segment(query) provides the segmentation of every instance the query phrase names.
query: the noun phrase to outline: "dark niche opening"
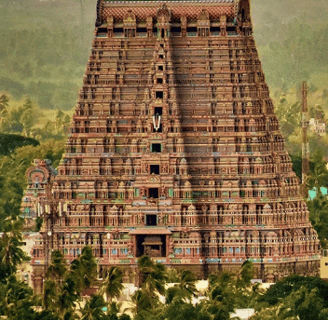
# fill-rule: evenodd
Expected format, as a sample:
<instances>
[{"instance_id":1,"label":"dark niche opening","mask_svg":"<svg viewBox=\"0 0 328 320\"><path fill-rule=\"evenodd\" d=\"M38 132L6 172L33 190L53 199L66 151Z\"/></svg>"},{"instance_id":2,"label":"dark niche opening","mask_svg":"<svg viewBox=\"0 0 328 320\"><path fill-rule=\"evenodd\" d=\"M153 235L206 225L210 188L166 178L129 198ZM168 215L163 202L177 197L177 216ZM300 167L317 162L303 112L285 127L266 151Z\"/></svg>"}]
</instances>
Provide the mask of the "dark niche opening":
<instances>
[{"instance_id":1,"label":"dark niche opening","mask_svg":"<svg viewBox=\"0 0 328 320\"><path fill-rule=\"evenodd\" d=\"M155 143L151 145L151 151L154 152L161 152L161 144L157 143Z\"/></svg>"},{"instance_id":2,"label":"dark niche opening","mask_svg":"<svg viewBox=\"0 0 328 320\"><path fill-rule=\"evenodd\" d=\"M158 165L150 165L150 173L152 174L156 174L157 176L160 172L160 166Z\"/></svg>"},{"instance_id":3,"label":"dark niche opening","mask_svg":"<svg viewBox=\"0 0 328 320\"><path fill-rule=\"evenodd\" d=\"M146 225L149 226L156 226L157 224L157 215L152 214L150 215L146 215Z\"/></svg>"},{"instance_id":4,"label":"dark niche opening","mask_svg":"<svg viewBox=\"0 0 328 320\"><path fill-rule=\"evenodd\" d=\"M162 107L156 107L155 106L154 111L155 116L156 114L161 115L162 115Z\"/></svg>"},{"instance_id":5,"label":"dark niche opening","mask_svg":"<svg viewBox=\"0 0 328 320\"><path fill-rule=\"evenodd\" d=\"M156 91L156 99L163 99L164 94L163 91Z\"/></svg>"},{"instance_id":6,"label":"dark niche opening","mask_svg":"<svg viewBox=\"0 0 328 320\"><path fill-rule=\"evenodd\" d=\"M159 192L158 193L158 188L149 188L149 198L158 198Z\"/></svg>"}]
</instances>

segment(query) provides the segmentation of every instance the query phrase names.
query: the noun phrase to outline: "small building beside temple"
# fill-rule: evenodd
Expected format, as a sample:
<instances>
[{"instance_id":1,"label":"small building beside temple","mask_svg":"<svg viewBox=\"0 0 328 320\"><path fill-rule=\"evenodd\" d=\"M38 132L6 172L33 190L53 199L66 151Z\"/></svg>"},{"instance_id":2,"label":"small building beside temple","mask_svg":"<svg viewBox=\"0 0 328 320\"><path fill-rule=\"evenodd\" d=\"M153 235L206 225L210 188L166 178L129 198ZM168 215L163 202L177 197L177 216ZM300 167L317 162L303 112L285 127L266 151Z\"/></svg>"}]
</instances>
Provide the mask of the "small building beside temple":
<instances>
[{"instance_id":1,"label":"small building beside temple","mask_svg":"<svg viewBox=\"0 0 328 320\"><path fill-rule=\"evenodd\" d=\"M326 133L326 124L324 120L312 118L309 121L309 126L310 132L316 133L321 136L324 136Z\"/></svg>"}]
</instances>

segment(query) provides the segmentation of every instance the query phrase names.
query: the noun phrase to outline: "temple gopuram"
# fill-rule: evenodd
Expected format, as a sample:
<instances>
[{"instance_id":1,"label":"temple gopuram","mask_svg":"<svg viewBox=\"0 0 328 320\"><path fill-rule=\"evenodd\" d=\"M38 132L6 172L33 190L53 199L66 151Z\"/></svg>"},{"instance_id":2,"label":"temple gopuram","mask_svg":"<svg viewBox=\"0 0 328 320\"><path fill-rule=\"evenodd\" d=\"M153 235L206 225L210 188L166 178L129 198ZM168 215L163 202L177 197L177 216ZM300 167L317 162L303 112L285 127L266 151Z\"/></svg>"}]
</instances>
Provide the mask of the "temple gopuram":
<instances>
[{"instance_id":1,"label":"temple gopuram","mask_svg":"<svg viewBox=\"0 0 328 320\"><path fill-rule=\"evenodd\" d=\"M319 261L319 240L309 221L309 211L300 194L299 180L293 171L270 97L254 40L248 0L124 1L98 0L95 37L63 157L52 185L52 197L44 202L44 223L33 252L34 284L37 292L41 291L45 268L48 264L51 251L58 248L70 262L79 255L85 245L91 246L99 264L99 272L113 265L123 267L126 282L133 281L139 256L147 255L169 267L190 269L201 278L223 270L237 270L246 259L254 262L257 278L272 282L292 273L317 274Z\"/></svg>"},{"instance_id":2,"label":"temple gopuram","mask_svg":"<svg viewBox=\"0 0 328 320\"><path fill-rule=\"evenodd\" d=\"M51 161L46 159L45 160L35 159L34 161L34 165L26 170L26 175L28 184L26 189L22 200L21 211L21 216L24 220L24 224L23 229L30 232L35 230L37 217L43 217L44 215L45 204L47 204L47 198L49 198L49 193L50 181L57 173L55 169L51 165Z\"/></svg>"}]
</instances>

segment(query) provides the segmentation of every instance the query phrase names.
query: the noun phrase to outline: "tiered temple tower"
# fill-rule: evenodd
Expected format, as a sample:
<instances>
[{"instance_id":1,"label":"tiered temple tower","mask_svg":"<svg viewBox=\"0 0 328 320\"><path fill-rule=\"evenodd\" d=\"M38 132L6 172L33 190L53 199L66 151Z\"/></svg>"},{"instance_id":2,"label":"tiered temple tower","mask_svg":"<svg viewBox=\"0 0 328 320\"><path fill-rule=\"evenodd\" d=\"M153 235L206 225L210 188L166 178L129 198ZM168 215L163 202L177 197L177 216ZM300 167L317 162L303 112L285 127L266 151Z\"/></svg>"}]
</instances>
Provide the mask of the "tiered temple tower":
<instances>
[{"instance_id":1,"label":"tiered temple tower","mask_svg":"<svg viewBox=\"0 0 328 320\"><path fill-rule=\"evenodd\" d=\"M317 235L310 225L308 210L300 195L298 179L292 169L292 164L286 151L254 41L248 0L126 1L98 0L95 38L63 158L52 188L53 194L42 232L42 239L34 249L35 287L41 288L44 267L47 263L50 249L60 249L68 260L74 259L88 243L93 249L94 255L98 258L100 271L111 265L119 265L125 268L126 281L132 278L137 258L145 253L168 266L191 269L201 277L211 272L238 268L247 259L254 261L258 277L270 282L293 272L312 274L317 272L319 248Z\"/></svg>"}]
</instances>

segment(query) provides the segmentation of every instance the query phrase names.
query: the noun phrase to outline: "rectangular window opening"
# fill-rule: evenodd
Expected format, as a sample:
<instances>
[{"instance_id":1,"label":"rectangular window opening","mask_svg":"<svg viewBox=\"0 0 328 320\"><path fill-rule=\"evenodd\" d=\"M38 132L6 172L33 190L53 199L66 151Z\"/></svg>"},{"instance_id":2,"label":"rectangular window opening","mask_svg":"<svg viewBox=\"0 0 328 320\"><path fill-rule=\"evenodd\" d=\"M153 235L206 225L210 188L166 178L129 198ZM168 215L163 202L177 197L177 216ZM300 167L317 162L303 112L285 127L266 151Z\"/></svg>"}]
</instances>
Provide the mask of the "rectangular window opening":
<instances>
[{"instance_id":1,"label":"rectangular window opening","mask_svg":"<svg viewBox=\"0 0 328 320\"><path fill-rule=\"evenodd\" d=\"M137 28L137 32L140 33L146 33L147 31L147 29L145 28Z\"/></svg>"},{"instance_id":2,"label":"rectangular window opening","mask_svg":"<svg viewBox=\"0 0 328 320\"><path fill-rule=\"evenodd\" d=\"M163 84L163 79L162 78L158 78L157 80L157 84Z\"/></svg>"},{"instance_id":3,"label":"rectangular window opening","mask_svg":"<svg viewBox=\"0 0 328 320\"><path fill-rule=\"evenodd\" d=\"M155 116L156 114L161 115L162 115L162 107L156 107L155 106L154 111Z\"/></svg>"},{"instance_id":4,"label":"rectangular window opening","mask_svg":"<svg viewBox=\"0 0 328 320\"><path fill-rule=\"evenodd\" d=\"M154 199L158 198L159 192L158 193L158 188L149 188L149 198L154 198Z\"/></svg>"},{"instance_id":5,"label":"rectangular window opening","mask_svg":"<svg viewBox=\"0 0 328 320\"><path fill-rule=\"evenodd\" d=\"M114 28L113 32L116 33L123 33L123 28Z\"/></svg>"},{"instance_id":6,"label":"rectangular window opening","mask_svg":"<svg viewBox=\"0 0 328 320\"><path fill-rule=\"evenodd\" d=\"M211 27L210 30L212 32L220 32L220 27Z\"/></svg>"},{"instance_id":7,"label":"rectangular window opening","mask_svg":"<svg viewBox=\"0 0 328 320\"><path fill-rule=\"evenodd\" d=\"M188 27L187 30L187 32L197 32L197 27Z\"/></svg>"},{"instance_id":8,"label":"rectangular window opening","mask_svg":"<svg viewBox=\"0 0 328 320\"><path fill-rule=\"evenodd\" d=\"M156 174L156 175L160 174L160 166L158 165L150 165L150 173L152 174Z\"/></svg>"},{"instance_id":9,"label":"rectangular window opening","mask_svg":"<svg viewBox=\"0 0 328 320\"><path fill-rule=\"evenodd\" d=\"M174 33L180 33L181 31L181 27L171 27L171 32Z\"/></svg>"},{"instance_id":10,"label":"rectangular window opening","mask_svg":"<svg viewBox=\"0 0 328 320\"><path fill-rule=\"evenodd\" d=\"M158 70L161 71L165 70L164 69L164 66L160 65L159 67L158 65Z\"/></svg>"},{"instance_id":11,"label":"rectangular window opening","mask_svg":"<svg viewBox=\"0 0 328 320\"><path fill-rule=\"evenodd\" d=\"M146 225L149 226L156 226L157 224L157 216L153 214L151 215L146 215Z\"/></svg>"},{"instance_id":12,"label":"rectangular window opening","mask_svg":"<svg viewBox=\"0 0 328 320\"><path fill-rule=\"evenodd\" d=\"M156 91L156 99L163 99L164 94L163 91Z\"/></svg>"},{"instance_id":13,"label":"rectangular window opening","mask_svg":"<svg viewBox=\"0 0 328 320\"><path fill-rule=\"evenodd\" d=\"M151 146L151 151L156 153L157 152L161 152L161 144L157 143L153 144Z\"/></svg>"}]
</instances>

